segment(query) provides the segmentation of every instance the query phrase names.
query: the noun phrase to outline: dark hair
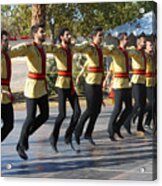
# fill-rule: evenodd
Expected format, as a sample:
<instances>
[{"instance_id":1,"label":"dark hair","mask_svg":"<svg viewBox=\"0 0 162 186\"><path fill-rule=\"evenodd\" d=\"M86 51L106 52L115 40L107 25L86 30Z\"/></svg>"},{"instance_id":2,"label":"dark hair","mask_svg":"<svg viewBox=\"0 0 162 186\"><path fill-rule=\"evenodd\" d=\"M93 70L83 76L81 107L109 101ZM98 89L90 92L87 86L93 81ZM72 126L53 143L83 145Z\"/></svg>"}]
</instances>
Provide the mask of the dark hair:
<instances>
[{"instance_id":1,"label":"dark hair","mask_svg":"<svg viewBox=\"0 0 162 186\"><path fill-rule=\"evenodd\" d=\"M64 27L59 30L58 38L59 42L61 42L61 38L59 37L63 36L66 31L68 31L70 30L66 27Z\"/></svg>"},{"instance_id":2,"label":"dark hair","mask_svg":"<svg viewBox=\"0 0 162 186\"><path fill-rule=\"evenodd\" d=\"M143 33L141 34L138 36L137 35L137 39L140 39L141 37L145 37L147 36Z\"/></svg>"},{"instance_id":3,"label":"dark hair","mask_svg":"<svg viewBox=\"0 0 162 186\"><path fill-rule=\"evenodd\" d=\"M39 28L45 28L45 24L36 24L32 26L31 29L31 35L33 38L33 34L37 32Z\"/></svg>"},{"instance_id":4,"label":"dark hair","mask_svg":"<svg viewBox=\"0 0 162 186\"><path fill-rule=\"evenodd\" d=\"M5 35L5 36L9 36L8 32L6 30L2 30L1 33L1 39L2 41L2 36Z\"/></svg>"},{"instance_id":5,"label":"dark hair","mask_svg":"<svg viewBox=\"0 0 162 186\"><path fill-rule=\"evenodd\" d=\"M119 41L123 40L125 35L126 37L127 35L127 33L125 32L121 33L119 33L118 38Z\"/></svg>"},{"instance_id":6,"label":"dark hair","mask_svg":"<svg viewBox=\"0 0 162 186\"><path fill-rule=\"evenodd\" d=\"M102 32L103 30L103 28L101 27L97 26L93 28L91 33L90 34L90 38L94 38L92 37L95 36L98 32Z\"/></svg>"}]
</instances>

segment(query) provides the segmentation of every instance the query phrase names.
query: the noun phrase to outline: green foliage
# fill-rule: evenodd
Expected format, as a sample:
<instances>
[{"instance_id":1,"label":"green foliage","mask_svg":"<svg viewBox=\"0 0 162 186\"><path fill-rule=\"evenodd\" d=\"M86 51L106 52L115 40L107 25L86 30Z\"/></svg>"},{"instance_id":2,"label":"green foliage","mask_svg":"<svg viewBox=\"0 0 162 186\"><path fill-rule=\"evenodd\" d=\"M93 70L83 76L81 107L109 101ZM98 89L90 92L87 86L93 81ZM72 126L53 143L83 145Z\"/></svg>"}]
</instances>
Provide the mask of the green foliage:
<instances>
[{"instance_id":1,"label":"green foliage","mask_svg":"<svg viewBox=\"0 0 162 186\"><path fill-rule=\"evenodd\" d=\"M32 15L31 9L31 5L2 5L1 8L1 26L2 28L7 30L10 34L10 35L14 36L21 35L29 35L29 31L31 26L31 13Z\"/></svg>"},{"instance_id":2,"label":"green foliage","mask_svg":"<svg viewBox=\"0 0 162 186\"><path fill-rule=\"evenodd\" d=\"M46 71L47 77L47 81L49 94L54 95L52 94L56 94L56 89L55 84L57 77L57 73L56 62L54 58L50 58L50 60L48 57L47 62Z\"/></svg>"},{"instance_id":3,"label":"green foliage","mask_svg":"<svg viewBox=\"0 0 162 186\"><path fill-rule=\"evenodd\" d=\"M77 86L75 82L76 82L76 78L81 70L86 60L86 56L85 58L84 55L76 54L75 55L73 58L73 80L75 87L75 89L78 95L83 95L85 91L84 88L85 79L83 78L84 77L80 78L79 84Z\"/></svg>"},{"instance_id":4,"label":"green foliage","mask_svg":"<svg viewBox=\"0 0 162 186\"><path fill-rule=\"evenodd\" d=\"M88 36L93 26L100 25L106 30L111 29L126 22L133 20L133 19L141 17L143 15L138 11L141 7L145 9L145 12L150 12L148 11L154 10L155 3L151 1L141 1L137 2L128 2L108 3L110 2L104 3L78 3L54 4L50 4L46 5L46 13L47 31L49 36L50 32L49 22L52 16L55 18L55 37L60 27L65 26L69 27L72 31L75 37L76 36L80 35L84 36ZM1 13L2 21L1 23L2 27L9 31L13 35L26 35L29 33L31 22L31 11L32 5L1 5Z\"/></svg>"}]
</instances>

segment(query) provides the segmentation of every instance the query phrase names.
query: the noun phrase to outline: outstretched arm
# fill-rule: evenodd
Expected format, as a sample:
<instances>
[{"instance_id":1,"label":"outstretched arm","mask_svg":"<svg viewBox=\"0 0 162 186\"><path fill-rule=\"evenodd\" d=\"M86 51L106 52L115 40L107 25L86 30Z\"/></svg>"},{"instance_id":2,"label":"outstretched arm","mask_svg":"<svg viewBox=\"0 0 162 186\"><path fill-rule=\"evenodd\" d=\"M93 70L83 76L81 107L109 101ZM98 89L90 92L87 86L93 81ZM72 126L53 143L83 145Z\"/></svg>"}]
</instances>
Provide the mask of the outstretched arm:
<instances>
[{"instance_id":1,"label":"outstretched arm","mask_svg":"<svg viewBox=\"0 0 162 186\"><path fill-rule=\"evenodd\" d=\"M72 52L75 53L90 54L92 53L92 50L89 42L86 41L80 44L76 44L72 45Z\"/></svg>"},{"instance_id":2,"label":"outstretched arm","mask_svg":"<svg viewBox=\"0 0 162 186\"><path fill-rule=\"evenodd\" d=\"M113 56L115 53L116 49L114 45L107 45L102 48L103 55L108 56Z\"/></svg>"},{"instance_id":3,"label":"outstretched arm","mask_svg":"<svg viewBox=\"0 0 162 186\"><path fill-rule=\"evenodd\" d=\"M23 43L24 44L19 44L12 47L11 46L10 53L11 58L18 57L28 56L28 55L30 52L31 44Z\"/></svg>"},{"instance_id":4,"label":"outstretched arm","mask_svg":"<svg viewBox=\"0 0 162 186\"><path fill-rule=\"evenodd\" d=\"M137 56L137 51L135 47L133 46L129 47L126 48L126 49L128 53L129 58L135 57L134 58Z\"/></svg>"},{"instance_id":5,"label":"outstretched arm","mask_svg":"<svg viewBox=\"0 0 162 186\"><path fill-rule=\"evenodd\" d=\"M46 53L50 53L56 55L59 53L59 48L61 48L57 45L55 45L51 43L44 43L43 46L45 50Z\"/></svg>"}]
</instances>

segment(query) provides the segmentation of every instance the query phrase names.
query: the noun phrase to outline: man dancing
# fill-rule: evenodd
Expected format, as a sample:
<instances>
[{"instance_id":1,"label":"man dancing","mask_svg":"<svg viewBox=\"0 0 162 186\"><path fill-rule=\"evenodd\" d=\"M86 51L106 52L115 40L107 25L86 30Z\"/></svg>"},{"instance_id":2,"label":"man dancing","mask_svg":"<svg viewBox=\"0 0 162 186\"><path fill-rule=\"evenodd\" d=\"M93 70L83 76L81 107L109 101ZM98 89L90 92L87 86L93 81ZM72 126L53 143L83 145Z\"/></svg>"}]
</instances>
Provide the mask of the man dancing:
<instances>
[{"instance_id":1,"label":"man dancing","mask_svg":"<svg viewBox=\"0 0 162 186\"><path fill-rule=\"evenodd\" d=\"M13 98L10 87L11 75L11 64L10 53L8 49L9 40L8 36L9 36L8 32L4 30L2 30L1 33L1 117L3 124L2 128L1 129L1 142L5 141L4 140L12 130L13 129L14 119L13 105L12 104Z\"/></svg>"},{"instance_id":2,"label":"man dancing","mask_svg":"<svg viewBox=\"0 0 162 186\"><path fill-rule=\"evenodd\" d=\"M20 137L17 146L17 151L20 157L27 161L28 157L25 151L28 150L29 146L28 141L29 135L33 134L43 123L45 123L49 116L48 96L47 95L47 87L45 75L46 69L46 51L44 47L43 46L43 42L45 41L45 37L46 35L44 25L40 24L36 24L31 27L31 33L33 38L33 42L28 44L20 44L16 46L14 46L11 50L11 56L14 57L23 56L27 56L28 76L25 86L25 95L26 99L27 115L25 121L22 128ZM40 113L36 117L37 110L37 106L38 106Z\"/></svg>"}]
</instances>

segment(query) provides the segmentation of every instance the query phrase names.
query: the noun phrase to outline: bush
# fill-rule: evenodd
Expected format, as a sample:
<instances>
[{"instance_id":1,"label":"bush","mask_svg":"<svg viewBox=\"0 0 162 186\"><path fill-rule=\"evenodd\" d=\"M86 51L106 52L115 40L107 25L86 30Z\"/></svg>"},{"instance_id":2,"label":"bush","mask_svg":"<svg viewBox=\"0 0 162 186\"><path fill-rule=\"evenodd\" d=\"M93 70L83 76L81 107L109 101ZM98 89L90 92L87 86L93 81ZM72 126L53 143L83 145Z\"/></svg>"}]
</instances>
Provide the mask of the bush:
<instances>
[{"instance_id":1,"label":"bush","mask_svg":"<svg viewBox=\"0 0 162 186\"><path fill-rule=\"evenodd\" d=\"M47 77L47 81L49 94L54 95L56 94L56 89L55 84L57 77L57 71L56 62L54 58L48 58L47 61L46 71Z\"/></svg>"}]
</instances>

